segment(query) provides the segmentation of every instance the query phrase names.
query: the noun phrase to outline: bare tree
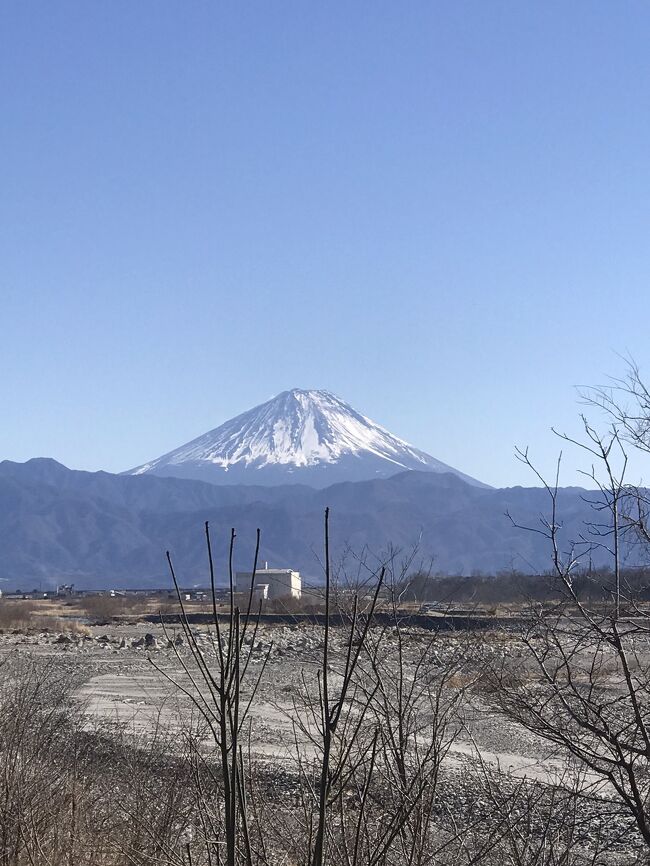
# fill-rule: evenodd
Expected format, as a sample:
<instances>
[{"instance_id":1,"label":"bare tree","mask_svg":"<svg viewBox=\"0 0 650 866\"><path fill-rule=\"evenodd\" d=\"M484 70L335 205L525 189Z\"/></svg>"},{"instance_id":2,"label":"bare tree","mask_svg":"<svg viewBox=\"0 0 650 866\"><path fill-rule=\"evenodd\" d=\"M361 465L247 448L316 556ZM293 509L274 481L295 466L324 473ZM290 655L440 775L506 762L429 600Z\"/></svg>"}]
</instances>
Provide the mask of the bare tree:
<instances>
[{"instance_id":1,"label":"bare tree","mask_svg":"<svg viewBox=\"0 0 650 866\"><path fill-rule=\"evenodd\" d=\"M178 592L182 630L190 652L189 658L175 648L185 677L173 678L159 666L200 713L215 749L219 772L197 736L191 736L198 801L193 824L198 830L193 843L187 843L187 858L201 856L210 864L266 864L286 858L306 866L323 866L328 863L350 866L386 866L428 863L436 852L442 857L456 850L465 830L448 822L442 831L437 823L439 787L443 761L462 726L457 714L468 684L466 647L459 647L447 656L445 664L434 664L438 636L429 634L407 639L401 621L397 594L390 588L384 590L388 565L379 563L375 572L365 572L359 586L341 591L333 580L330 553L329 509L324 512L324 576L321 650L314 668L300 672L300 687L285 710L293 733L292 772L296 781L297 801L287 809L266 797L264 773L257 768L251 749L252 710L272 648L269 644L261 668L252 676L252 647L262 622L261 608L251 610L259 536L254 559L253 576L243 611L239 608L233 586L232 565L235 534L231 535L228 600L224 614L218 610L209 529L206 534L213 600L211 624L214 652L206 657ZM381 626L376 621L377 602L384 591ZM179 587L170 557L173 581Z\"/></svg>"},{"instance_id":2,"label":"bare tree","mask_svg":"<svg viewBox=\"0 0 650 866\"><path fill-rule=\"evenodd\" d=\"M584 496L593 509L593 518L577 539L563 540L558 501L560 460L553 482L547 482L523 450L518 455L542 483L548 494L549 510L537 526L523 528L541 534L548 540L554 580L564 601L549 610L536 610L521 638L525 651L518 664L506 659L493 668L493 699L503 713L574 760L583 783L582 795L606 800L618 815L632 823L643 846L650 851L650 623L648 613L624 577L623 564L640 560L639 544L647 530L643 516L644 491L627 482L628 447L646 450L650 419L647 392L633 366L625 390L640 401L636 414L616 403L613 395L596 392L591 401L609 410L610 427L602 435L583 417L584 438L577 440L562 434L561 438L587 456L591 466L585 473L595 491ZM610 562L609 576L597 575L606 603L590 604L576 590L577 577L594 555Z\"/></svg>"},{"instance_id":3,"label":"bare tree","mask_svg":"<svg viewBox=\"0 0 650 866\"><path fill-rule=\"evenodd\" d=\"M229 550L228 611L223 621L218 611L214 564L209 527L206 521L205 533L211 592L213 629L210 636L216 664L211 664L191 627L169 551L167 558L180 609L180 622L191 656L191 663L179 652L175 642L170 641L185 676L184 683L177 680L152 660L152 664L183 694L188 697L203 719L217 751L220 767L219 776L215 775L210 762L203 760L200 740L191 736L189 742L194 746L194 761L211 781L212 796L203 798L198 817L201 824L208 863L225 863L230 866L241 863L252 864L254 860L249 829L246 790L246 780L242 739L250 708L265 667L266 660L259 671L253 672L251 661L260 612L252 609L261 534L258 530L250 584L244 611L235 603L233 560L236 532L232 529ZM190 841L187 856L191 858Z\"/></svg>"}]
</instances>

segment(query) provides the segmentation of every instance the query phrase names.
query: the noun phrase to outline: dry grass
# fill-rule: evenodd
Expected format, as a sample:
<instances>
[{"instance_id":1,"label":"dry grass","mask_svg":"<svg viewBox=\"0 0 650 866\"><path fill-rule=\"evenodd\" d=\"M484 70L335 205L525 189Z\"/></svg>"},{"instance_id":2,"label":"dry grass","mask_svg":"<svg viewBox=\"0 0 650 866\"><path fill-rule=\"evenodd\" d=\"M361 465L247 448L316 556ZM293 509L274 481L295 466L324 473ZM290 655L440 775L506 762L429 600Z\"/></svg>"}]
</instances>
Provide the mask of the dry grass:
<instances>
[{"instance_id":1,"label":"dry grass","mask_svg":"<svg viewBox=\"0 0 650 866\"><path fill-rule=\"evenodd\" d=\"M166 598L139 596L114 596L97 594L86 596L68 602L68 610L72 607L93 622L102 623L125 617L134 617L155 614L162 610L166 612L178 612L178 606Z\"/></svg>"},{"instance_id":2,"label":"dry grass","mask_svg":"<svg viewBox=\"0 0 650 866\"><path fill-rule=\"evenodd\" d=\"M34 602L28 601L15 601L4 600L0 602L0 629L5 630L14 630L16 629L25 630L33 627L33 620L35 613L36 606Z\"/></svg>"},{"instance_id":3,"label":"dry grass","mask_svg":"<svg viewBox=\"0 0 650 866\"><path fill-rule=\"evenodd\" d=\"M324 612L324 603L317 599L315 600L309 596L298 599L291 596L287 596L282 598L264 600L262 607L262 612L269 614L320 614Z\"/></svg>"},{"instance_id":4,"label":"dry grass","mask_svg":"<svg viewBox=\"0 0 650 866\"><path fill-rule=\"evenodd\" d=\"M92 635L91 629L86 625L75 619L71 618L63 619L55 617L44 616L39 618L38 623L39 630L46 631L67 633L71 635L80 637Z\"/></svg>"},{"instance_id":5,"label":"dry grass","mask_svg":"<svg viewBox=\"0 0 650 866\"><path fill-rule=\"evenodd\" d=\"M82 636L90 634L90 629L84 624L73 618L64 618L51 615L50 608L41 603L28 600L5 600L0 602L0 631L37 631L64 632L74 635Z\"/></svg>"}]
</instances>

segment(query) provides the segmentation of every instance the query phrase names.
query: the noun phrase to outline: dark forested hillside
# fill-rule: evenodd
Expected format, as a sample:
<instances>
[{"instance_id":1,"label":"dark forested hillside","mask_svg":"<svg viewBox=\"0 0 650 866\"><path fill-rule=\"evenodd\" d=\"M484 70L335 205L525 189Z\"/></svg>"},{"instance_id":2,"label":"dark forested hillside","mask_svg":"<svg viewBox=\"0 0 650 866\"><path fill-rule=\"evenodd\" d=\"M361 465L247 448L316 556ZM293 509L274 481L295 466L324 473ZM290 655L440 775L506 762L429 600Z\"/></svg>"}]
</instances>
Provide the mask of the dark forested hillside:
<instances>
[{"instance_id":1,"label":"dark forested hillside","mask_svg":"<svg viewBox=\"0 0 650 866\"><path fill-rule=\"evenodd\" d=\"M516 529L506 515L509 511L519 523L536 525L548 508L547 494L539 488L492 489L476 487L451 474L405 472L383 480L341 483L319 491L302 485L273 487L223 486L151 475L135 476L72 471L50 459L35 459L23 464L0 462L0 586L51 585L65 578L84 586L138 586L167 584L164 550L172 550L183 582L202 582L207 578L202 523L211 521L221 581L225 580L226 555L231 526L238 531L237 566L249 564L257 526L262 530L261 558L278 567L295 567L310 579L319 580L323 509L330 506L334 556L340 557L346 549L381 556L391 547L407 553L417 547L417 558L442 573L468 574L477 570L487 573L509 568L540 573L549 566L549 552L541 536ZM584 522L593 516L578 487L561 490L559 500L566 541L585 532Z\"/></svg>"}]
</instances>

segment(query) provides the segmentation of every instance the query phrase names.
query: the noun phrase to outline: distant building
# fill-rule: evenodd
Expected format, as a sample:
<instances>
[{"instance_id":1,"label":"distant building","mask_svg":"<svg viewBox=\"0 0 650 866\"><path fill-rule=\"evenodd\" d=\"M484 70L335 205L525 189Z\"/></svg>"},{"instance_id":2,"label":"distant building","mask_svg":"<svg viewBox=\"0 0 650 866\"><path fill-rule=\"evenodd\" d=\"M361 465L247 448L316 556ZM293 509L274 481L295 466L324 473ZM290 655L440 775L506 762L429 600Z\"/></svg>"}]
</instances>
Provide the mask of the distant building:
<instances>
[{"instance_id":1,"label":"distant building","mask_svg":"<svg viewBox=\"0 0 650 866\"><path fill-rule=\"evenodd\" d=\"M195 589L187 590L181 589L181 594L182 598L186 601L206 601L208 598L207 592L203 590L199 590Z\"/></svg>"},{"instance_id":2,"label":"distant building","mask_svg":"<svg viewBox=\"0 0 650 866\"><path fill-rule=\"evenodd\" d=\"M290 596L297 599L301 598L301 578L299 572L288 569L270 569L266 567L255 572L254 595L259 599L276 599ZM235 586L236 592L250 592L252 572L236 572Z\"/></svg>"}]
</instances>

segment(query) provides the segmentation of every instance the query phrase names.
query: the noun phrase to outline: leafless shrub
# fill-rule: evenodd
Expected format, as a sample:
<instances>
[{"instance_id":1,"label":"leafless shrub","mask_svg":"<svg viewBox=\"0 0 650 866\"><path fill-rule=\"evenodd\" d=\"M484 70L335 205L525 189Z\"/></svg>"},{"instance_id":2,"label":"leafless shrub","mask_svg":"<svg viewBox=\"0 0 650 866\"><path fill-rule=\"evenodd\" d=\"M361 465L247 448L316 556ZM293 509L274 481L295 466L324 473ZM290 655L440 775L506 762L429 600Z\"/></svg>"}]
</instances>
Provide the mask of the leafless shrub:
<instances>
[{"instance_id":1,"label":"leafless shrub","mask_svg":"<svg viewBox=\"0 0 650 866\"><path fill-rule=\"evenodd\" d=\"M79 682L74 666L25 658L11 658L0 667L0 865L9 866L59 866L63 864L91 864L98 866L142 866L156 862L185 864L182 834L196 808L197 794L191 770L191 752L184 739L160 728L145 737L123 729L90 729L82 708L73 696Z\"/></svg>"},{"instance_id":2,"label":"leafless shrub","mask_svg":"<svg viewBox=\"0 0 650 866\"><path fill-rule=\"evenodd\" d=\"M639 403L635 412L617 403L612 393L598 392L594 401L607 409L614 424L602 435L583 417L584 437L579 441L562 434L562 439L584 453L592 465L586 474L597 490L588 496L595 515L581 537L563 546L558 501L559 466L553 481L548 483L533 465L526 450L518 453L544 486L549 497L549 513L541 517L538 526L526 528L547 538L555 583L564 603L551 611L540 610L521 637L529 678L524 682L507 681L508 664L493 665L493 702L505 715L557 749L578 766L583 784L575 795L583 798L595 796L609 804L610 812L631 823L638 843L650 851L650 663L649 656L650 622L646 609L627 580L623 564L631 551L638 555L638 544L647 541L645 492L628 484L626 443L644 452L649 421L645 391L640 382L637 369L633 367L624 391ZM601 601L593 605L578 594L575 576L594 549L609 555L612 564L600 585Z\"/></svg>"},{"instance_id":3,"label":"leafless shrub","mask_svg":"<svg viewBox=\"0 0 650 866\"><path fill-rule=\"evenodd\" d=\"M293 793L289 802L268 793L268 777L250 756L250 712L273 645L254 674L250 656L260 624L261 608L252 606L259 542L255 554L249 595L235 595L232 577L234 530L230 542L230 605L224 617L216 603L210 534L206 524L206 543L213 596L212 639L214 652L208 660L190 626L180 589L181 624L191 653L190 661L177 653L186 680L175 684L199 712L215 750L206 749L197 735L189 738L200 802L186 856L196 862L205 860L228 864L304 863L319 866L328 863L370 866L428 862L436 854L447 857L460 843L463 831L457 828L440 833L437 804L441 765L461 727L459 711L466 688L475 681L466 645L438 659L438 635L406 640L394 589L383 591L388 567L382 565L358 590L334 585L329 556L329 513L325 514L323 653L317 665L301 672L302 685L286 711L294 734L288 770ZM374 617L380 592L385 592L381 628ZM173 580L178 589L178 580L170 559Z\"/></svg>"}]
</instances>

